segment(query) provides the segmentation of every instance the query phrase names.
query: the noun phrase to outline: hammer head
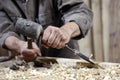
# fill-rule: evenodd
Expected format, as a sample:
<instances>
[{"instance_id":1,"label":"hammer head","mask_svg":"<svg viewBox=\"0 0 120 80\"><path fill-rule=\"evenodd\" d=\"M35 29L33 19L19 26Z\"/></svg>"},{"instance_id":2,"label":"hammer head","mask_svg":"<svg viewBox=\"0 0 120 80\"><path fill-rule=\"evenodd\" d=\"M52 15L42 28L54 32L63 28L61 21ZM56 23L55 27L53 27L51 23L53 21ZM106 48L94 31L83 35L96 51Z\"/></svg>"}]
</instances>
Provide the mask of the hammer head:
<instances>
[{"instance_id":1,"label":"hammer head","mask_svg":"<svg viewBox=\"0 0 120 80\"><path fill-rule=\"evenodd\" d=\"M26 19L20 18L18 18L18 19L15 26L17 32L24 35L33 39L37 39L39 36L43 31L43 29L41 25L32 21Z\"/></svg>"}]
</instances>

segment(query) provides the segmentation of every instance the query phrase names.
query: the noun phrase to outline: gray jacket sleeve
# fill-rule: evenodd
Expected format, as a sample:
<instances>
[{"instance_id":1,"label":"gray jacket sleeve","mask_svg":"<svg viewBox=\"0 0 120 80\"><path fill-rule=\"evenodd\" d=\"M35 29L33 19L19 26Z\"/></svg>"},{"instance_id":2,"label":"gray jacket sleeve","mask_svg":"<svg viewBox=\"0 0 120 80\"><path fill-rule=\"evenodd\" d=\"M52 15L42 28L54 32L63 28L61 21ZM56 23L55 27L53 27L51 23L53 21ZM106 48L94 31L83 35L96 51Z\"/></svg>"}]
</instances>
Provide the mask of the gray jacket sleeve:
<instances>
[{"instance_id":1,"label":"gray jacket sleeve","mask_svg":"<svg viewBox=\"0 0 120 80\"><path fill-rule=\"evenodd\" d=\"M73 21L77 23L79 26L81 33L82 34L78 36L75 38L79 39L83 37L85 37L85 36L92 25L92 21L93 15L92 11L90 10L82 0L58 0L58 8L62 15L62 19L64 23L71 22Z\"/></svg>"},{"instance_id":2,"label":"gray jacket sleeve","mask_svg":"<svg viewBox=\"0 0 120 80\"><path fill-rule=\"evenodd\" d=\"M0 46L6 48L5 44L4 46L4 41L5 41L7 37L11 36L15 36L18 37L18 35L13 31L14 25L13 24L9 19L6 13L2 10L0 10Z\"/></svg>"}]
</instances>

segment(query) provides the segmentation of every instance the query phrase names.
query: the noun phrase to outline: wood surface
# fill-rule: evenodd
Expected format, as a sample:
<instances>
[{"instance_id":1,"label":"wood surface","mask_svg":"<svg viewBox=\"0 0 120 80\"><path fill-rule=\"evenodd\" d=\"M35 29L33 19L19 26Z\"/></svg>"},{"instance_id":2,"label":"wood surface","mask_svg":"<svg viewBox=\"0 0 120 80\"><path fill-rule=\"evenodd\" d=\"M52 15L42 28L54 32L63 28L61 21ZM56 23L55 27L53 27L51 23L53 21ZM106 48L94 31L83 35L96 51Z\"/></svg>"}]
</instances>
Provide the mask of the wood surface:
<instances>
[{"instance_id":1,"label":"wood surface","mask_svg":"<svg viewBox=\"0 0 120 80\"><path fill-rule=\"evenodd\" d=\"M120 36L119 38L120 34L120 0L83 0L92 10L94 15L93 22L93 26L91 30L89 32L87 36L83 39L79 41L80 49L83 52L89 53L90 56L90 54L94 54L94 56L95 60L99 61L116 62L120 62Z\"/></svg>"},{"instance_id":2,"label":"wood surface","mask_svg":"<svg viewBox=\"0 0 120 80\"><path fill-rule=\"evenodd\" d=\"M120 0L110 0L109 12L110 18L109 31L110 29L109 34L110 39L109 42L110 42L109 45L110 45L109 48L110 48L109 53L110 51L109 56L109 61L112 62L120 62Z\"/></svg>"}]
</instances>

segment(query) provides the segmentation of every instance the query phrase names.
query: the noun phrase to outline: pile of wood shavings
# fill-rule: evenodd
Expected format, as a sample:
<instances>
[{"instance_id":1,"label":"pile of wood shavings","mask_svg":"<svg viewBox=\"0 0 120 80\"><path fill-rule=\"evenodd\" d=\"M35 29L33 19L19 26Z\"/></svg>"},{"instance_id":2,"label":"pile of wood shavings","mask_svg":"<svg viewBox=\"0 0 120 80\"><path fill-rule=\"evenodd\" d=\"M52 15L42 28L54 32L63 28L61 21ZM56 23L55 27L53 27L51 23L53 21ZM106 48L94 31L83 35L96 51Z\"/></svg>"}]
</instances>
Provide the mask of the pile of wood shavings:
<instances>
[{"instance_id":1,"label":"pile of wood shavings","mask_svg":"<svg viewBox=\"0 0 120 80\"><path fill-rule=\"evenodd\" d=\"M30 67L29 69L25 70L21 67L22 68L18 71L15 71L11 70L8 68L4 68L0 69L0 80L120 80L120 66L109 66L108 68L108 66L104 69L89 68L85 67L78 67L80 68L73 66L75 67L71 66L67 66L66 64L53 64L51 68L47 69L49 68L38 68Z\"/></svg>"}]
</instances>

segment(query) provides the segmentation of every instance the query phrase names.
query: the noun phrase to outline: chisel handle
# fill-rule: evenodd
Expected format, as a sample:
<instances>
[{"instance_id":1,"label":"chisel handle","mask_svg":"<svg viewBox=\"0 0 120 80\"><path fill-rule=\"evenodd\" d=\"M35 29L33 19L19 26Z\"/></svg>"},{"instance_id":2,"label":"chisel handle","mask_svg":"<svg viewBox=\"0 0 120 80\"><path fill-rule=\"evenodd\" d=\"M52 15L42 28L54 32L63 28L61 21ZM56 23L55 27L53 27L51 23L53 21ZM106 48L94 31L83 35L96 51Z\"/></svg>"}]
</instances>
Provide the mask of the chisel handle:
<instances>
[{"instance_id":1,"label":"chisel handle","mask_svg":"<svg viewBox=\"0 0 120 80\"><path fill-rule=\"evenodd\" d=\"M33 39L29 38L27 39L28 41L28 49L32 49L33 48L32 45Z\"/></svg>"}]
</instances>

